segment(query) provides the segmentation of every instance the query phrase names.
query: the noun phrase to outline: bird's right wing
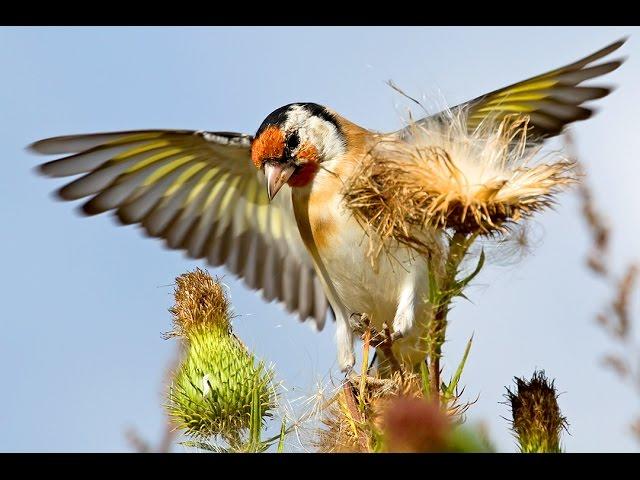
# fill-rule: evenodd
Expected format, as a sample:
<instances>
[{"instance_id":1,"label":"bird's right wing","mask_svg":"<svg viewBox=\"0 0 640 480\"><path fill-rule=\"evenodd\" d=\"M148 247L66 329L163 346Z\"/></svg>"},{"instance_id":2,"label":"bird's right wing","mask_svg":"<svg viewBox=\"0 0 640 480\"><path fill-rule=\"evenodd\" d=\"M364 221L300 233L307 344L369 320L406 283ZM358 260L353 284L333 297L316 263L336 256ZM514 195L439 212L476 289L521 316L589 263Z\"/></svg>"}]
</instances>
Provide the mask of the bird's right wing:
<instances>
[{"instance_id":1,"label":"bird's right wing","mask_svg":"<svg viewBox=\"0 0 640 480\"><path fill-rule=\"evenodd\" d=\"M261 291L266 300L278 300L302 320L313 318L319 330L323 327L328 307L322 286L314 271L311 259L304 246L295 221L288 186L270 204L265 190L263 173L254 167L250 159L251 136L236 133L175 130L144 130L54 137L31 144L31 150L45 154L64 154L63 158L40 165L41 172L52 177L80 176L58 190L58 196L66 201L89 197L82 207L83 214L92 215L112 210L122 224L140 224L148 235L165 239L168 248L185 250L192 259L205 258L212 267L222 265L243 279L249 287Z\"/></svg>"}]
</instances>

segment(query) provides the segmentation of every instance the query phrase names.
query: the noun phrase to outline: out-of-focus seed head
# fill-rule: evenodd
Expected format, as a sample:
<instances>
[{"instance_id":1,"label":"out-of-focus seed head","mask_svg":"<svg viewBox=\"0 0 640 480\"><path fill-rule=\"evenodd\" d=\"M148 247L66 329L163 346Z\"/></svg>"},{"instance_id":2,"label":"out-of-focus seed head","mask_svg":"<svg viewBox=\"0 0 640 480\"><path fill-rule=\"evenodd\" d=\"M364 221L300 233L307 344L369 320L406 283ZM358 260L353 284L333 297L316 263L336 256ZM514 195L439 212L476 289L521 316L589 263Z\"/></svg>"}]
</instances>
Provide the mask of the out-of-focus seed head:
<instances>
[{"instance_id":1,"label":"out-of-focus seed head","mask_svg":"<svg viewBox=\"0 0 640 480\"><path fill-rule=\"evenodd\" d=\"M558 396L553 381L549 381L546 377L544 371L536 371L530 380L515 377L516 388L512 392L508 387L506 396L511 407L512 417L512 429L519 443L522 453L556 453L561 452L561 436L562 430L567 428L567 420L561 413L557 400Z\"/></svg>"}]
</instances>

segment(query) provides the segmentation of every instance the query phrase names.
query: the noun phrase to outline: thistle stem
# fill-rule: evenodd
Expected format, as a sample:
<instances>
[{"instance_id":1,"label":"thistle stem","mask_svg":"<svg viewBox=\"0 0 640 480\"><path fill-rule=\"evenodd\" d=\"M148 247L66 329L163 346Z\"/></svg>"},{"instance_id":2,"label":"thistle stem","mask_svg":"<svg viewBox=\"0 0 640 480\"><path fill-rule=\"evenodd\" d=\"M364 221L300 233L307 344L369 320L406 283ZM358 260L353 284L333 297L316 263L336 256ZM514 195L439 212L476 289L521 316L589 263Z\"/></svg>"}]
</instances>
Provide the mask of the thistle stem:
<instances>
[{"instance_id":1,"label":"thistle stem","mask_svg":"<svg viewBox=\"0 0 640 480\"><path fill-rule=\"evenodd\" d=\"M457 232L450 238L448 252L442 276L435 274L430 277L435 284L430 286L433 292L431 296L432 302L432 311L428 334L428 353L430 394L432 399L437 400L439 404L441 400L441 371L440 360L442 353L442 346L446 340L447 317L452 299L456 294L456 278L460 264L466 254L469 247L475 239L475 235L469 235ZM432 258L429 267L432 272L439 271L437 266L433 264Z\"/></svg>"}]
</instances>

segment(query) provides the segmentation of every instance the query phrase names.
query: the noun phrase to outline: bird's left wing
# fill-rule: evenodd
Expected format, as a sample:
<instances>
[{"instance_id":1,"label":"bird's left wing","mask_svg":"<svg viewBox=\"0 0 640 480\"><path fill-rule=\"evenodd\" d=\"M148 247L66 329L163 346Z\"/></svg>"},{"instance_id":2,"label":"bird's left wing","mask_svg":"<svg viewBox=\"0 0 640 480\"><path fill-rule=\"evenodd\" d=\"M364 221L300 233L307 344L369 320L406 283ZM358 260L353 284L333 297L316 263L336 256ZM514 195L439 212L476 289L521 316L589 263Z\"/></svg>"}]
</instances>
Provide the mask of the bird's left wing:
<instances>
[{"instance_id":1,"label":"bird's left wing","mask_svg":"<svg viewBox=\"0 0 640 480\"><path fill-rule=\"evenodd\" d=\"M419 120L397 132L401 137L410 136L415 125L428 127L429 122L440 119L444 120L462 110L466 117L468 128L472 131L485 119L490 118L499 121L510 113L529 115L529 126L528 139L535 141L542 140L559 134L567 124L588 118L593 114L593 109L582 105L586 102L604 97L611 92L611 88L603 86L581 86L582 82L602 76L618 68L624 59L617 59L599 63L594 63L620 48L626 40L621 39L575 62L565 66L491 92L442 112Z\"/></svg>"},{"instance_id":2,"label":"bird's left wing","mask_svg":"<svg viewBox=\"0 0 640 480\"><path fill-rule=\"evenodd\" d=\"M122 224L140 224L148 235L165 239L168 248L185 250L191 258L206 258L211 266L224 265L232 272L242 278L249 287L261 291L264 299L283 302L288 311L297 313L301 320L312 317L320 329L324 325L328 304L296 225L289 193L284 191L269 203L264 186L264 175L252 165L250 158L251 136L237 133L175 130L143 130L58 137L37 141L30 148L41 154L64 154L64 158L51 161L40 166L40 172L52 177L80 176L58 190L59 197L65 200L88 199L82 206L82 213L92 215L112 210Z\"/></svg>"}]
</instances>

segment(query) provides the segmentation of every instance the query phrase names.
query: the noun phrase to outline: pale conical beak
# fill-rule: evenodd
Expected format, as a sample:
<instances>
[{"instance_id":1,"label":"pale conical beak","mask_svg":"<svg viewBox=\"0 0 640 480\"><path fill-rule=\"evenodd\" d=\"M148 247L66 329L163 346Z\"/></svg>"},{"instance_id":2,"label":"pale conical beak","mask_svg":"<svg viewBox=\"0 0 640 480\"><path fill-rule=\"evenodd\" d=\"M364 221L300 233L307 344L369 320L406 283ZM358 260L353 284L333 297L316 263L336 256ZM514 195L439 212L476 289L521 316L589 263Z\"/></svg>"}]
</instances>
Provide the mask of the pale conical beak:
<instances>
[{"instance_id":1,"label":"pale conical beak","mask_svg":"<svg viewBox=\"0 0 640 480\"><path fill-rule=\"evenodd\" d=\"M295 170L295 166L271 162L265 164L264 169L267 185L267 191L270 202L282 187L289 179Z\"/></svg>"}]
</instances>

